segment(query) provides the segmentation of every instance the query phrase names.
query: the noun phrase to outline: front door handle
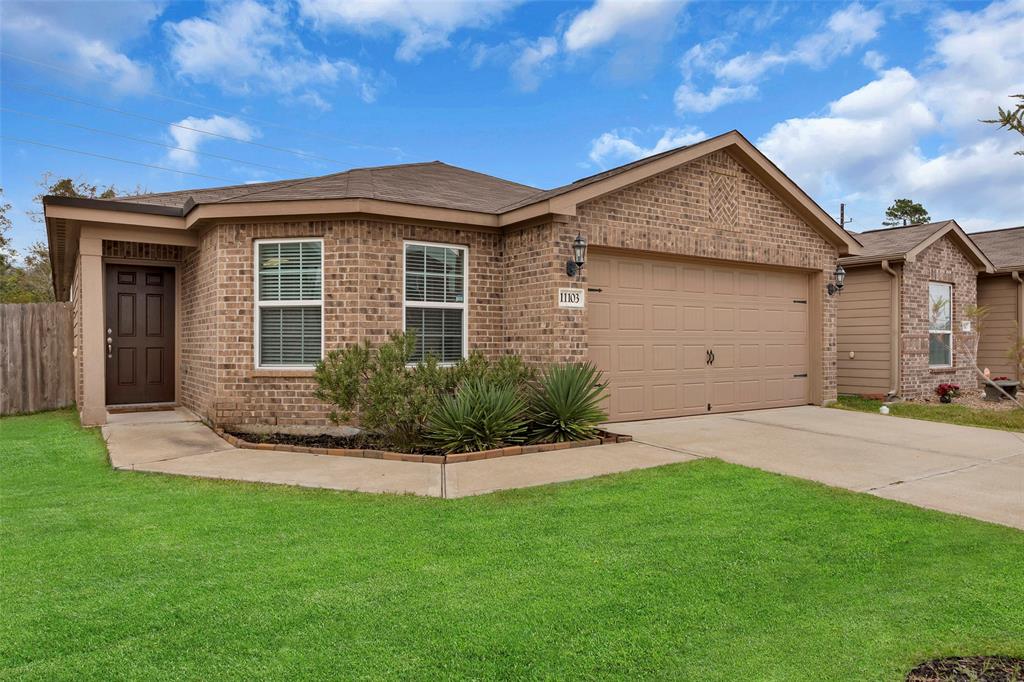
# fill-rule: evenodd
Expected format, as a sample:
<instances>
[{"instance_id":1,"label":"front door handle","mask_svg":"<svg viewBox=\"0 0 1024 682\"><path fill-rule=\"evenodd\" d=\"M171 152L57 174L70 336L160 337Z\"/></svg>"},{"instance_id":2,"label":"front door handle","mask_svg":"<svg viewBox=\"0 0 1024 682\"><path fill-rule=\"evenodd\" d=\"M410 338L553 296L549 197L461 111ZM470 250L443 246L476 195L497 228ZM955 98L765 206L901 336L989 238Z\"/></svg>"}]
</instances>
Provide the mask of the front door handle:
<instances>
[{"instance_id":1,"label":"front door handle","mask_svg":"<svg viewBox=\"0 0 1024 682\"><path fill-rule=\"evenodd\" d=\"M108 336L106 340L107 344L107 355L108 359L112 359L112 338Z\"/></svg>"}]
</instances>

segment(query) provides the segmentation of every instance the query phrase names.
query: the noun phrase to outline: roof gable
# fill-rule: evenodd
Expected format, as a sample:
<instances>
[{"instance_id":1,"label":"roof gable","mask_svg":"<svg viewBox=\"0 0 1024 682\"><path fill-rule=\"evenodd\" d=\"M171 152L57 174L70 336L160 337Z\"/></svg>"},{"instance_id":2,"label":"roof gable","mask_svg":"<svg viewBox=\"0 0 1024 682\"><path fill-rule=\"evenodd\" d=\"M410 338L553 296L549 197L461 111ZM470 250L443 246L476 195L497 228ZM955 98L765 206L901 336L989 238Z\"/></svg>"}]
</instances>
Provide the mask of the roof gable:
<instances>
[{"instance_id":1,"label":"roof gable","mask_svg":"<svg viewBox=\"0 0 1024 682\"><path fill-rule=\"evenodd\" d=\"M841 259L844 265L868 264L885 260L899 260L912 261L922 252L936 242L947 237L957 246L979 271L990 272L994 269L993 264L980 249L954 220L946 220L937 222L881 229L859 233L858 238L864 249L859 255Z\"/></svg>"}]
</instances>

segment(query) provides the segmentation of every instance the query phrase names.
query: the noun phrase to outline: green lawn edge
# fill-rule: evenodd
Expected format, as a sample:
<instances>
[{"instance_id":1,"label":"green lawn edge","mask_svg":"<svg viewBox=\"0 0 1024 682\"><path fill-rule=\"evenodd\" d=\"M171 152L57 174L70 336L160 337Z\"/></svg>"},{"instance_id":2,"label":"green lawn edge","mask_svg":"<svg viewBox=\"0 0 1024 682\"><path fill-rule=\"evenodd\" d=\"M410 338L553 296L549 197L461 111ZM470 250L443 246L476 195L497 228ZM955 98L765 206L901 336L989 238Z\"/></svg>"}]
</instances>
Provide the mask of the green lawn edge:
<instances>
[{"instance_id":1,"label":"green lawn edge","mask_svg":"<svg viewBox=\"0 0 1024 682\"><path fill-rule=\"evenodd\" d=\"M930 421L1018 432L1024 432L1024 410L987 410L972 408L954 403L950 404L932 404L896 402L888 404L891 416L902 417ZM871 413L877 413L884 402L857 396L839 396L838 400L830 406L834 408Z\"/></svg>"},{"instance_id":2,"label":"green lawn edge","mask_svg":"<svg viewBox=\"0 0 1024 682\"><path fill-rule=\"evenodd\" d=\"M112 471L98 430L81 430L72 412L0 419L0 604L0 679L220 678L407 679L659 677L676 679L899 680L919 660L950 655L995 654L1024 656L1024 532L712 460L705 460L583 481L456 500L348 493Z\"/></svg>"}]
</instances>

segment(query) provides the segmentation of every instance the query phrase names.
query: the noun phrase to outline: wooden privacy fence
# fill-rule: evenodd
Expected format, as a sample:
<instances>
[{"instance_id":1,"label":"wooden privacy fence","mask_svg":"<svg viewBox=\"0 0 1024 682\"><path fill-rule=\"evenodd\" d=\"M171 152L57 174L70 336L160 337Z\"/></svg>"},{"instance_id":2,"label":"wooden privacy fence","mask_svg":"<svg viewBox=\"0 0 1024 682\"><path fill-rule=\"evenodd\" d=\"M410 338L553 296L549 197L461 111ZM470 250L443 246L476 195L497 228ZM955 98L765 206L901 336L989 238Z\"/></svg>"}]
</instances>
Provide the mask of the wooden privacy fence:
<instances>
[{"instance_id":1,"label":"wooden privacy fence","mask_svg":"<svg viewBox=\"0 0 1024 682\"><path fill-rule=\"evenodd\" d=\"M75 380L73 349L73 311L70 303L34 303L30 304L0 304L0 415L32 412L68 406L74 402Z\"/></svg>"}]
</instances>

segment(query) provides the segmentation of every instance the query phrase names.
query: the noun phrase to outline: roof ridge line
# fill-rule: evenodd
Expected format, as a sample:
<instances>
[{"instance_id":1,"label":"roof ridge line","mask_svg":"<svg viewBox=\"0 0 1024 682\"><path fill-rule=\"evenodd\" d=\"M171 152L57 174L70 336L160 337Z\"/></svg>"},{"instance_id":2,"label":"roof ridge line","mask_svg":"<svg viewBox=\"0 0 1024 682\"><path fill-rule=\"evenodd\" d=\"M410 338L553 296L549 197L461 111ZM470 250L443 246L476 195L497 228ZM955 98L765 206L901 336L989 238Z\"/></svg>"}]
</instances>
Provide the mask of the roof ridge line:
<instances>
[{"instance_id":1,"label":"roof ridge line","mask_svg":"<svg viewBox=\"0 0 1024 682\"><path fill-rule=\"evenodd\" d=\"M984 230L973 232L966 233L972 235L980 235L993 233L1010 231L1015 230L1024 230L1024 225L1014 227L998 228L990 230Z\"/></svg>"},{"instance_id":2,"label":"roof ridge line","mask_svg":"<svg viewBox=\"0 0 1024 682\"><path fill-rule=\"evenodd\" d=\"M852 234L864 234L912 228L935 225L942 225L949 222L955 222L955 219L944 219L946 220L932 221L924 223L877 228L870 230L865 230L861 232L855 232Z\"/></svg>"}]
</instances>

